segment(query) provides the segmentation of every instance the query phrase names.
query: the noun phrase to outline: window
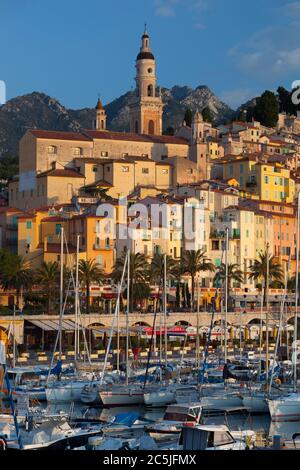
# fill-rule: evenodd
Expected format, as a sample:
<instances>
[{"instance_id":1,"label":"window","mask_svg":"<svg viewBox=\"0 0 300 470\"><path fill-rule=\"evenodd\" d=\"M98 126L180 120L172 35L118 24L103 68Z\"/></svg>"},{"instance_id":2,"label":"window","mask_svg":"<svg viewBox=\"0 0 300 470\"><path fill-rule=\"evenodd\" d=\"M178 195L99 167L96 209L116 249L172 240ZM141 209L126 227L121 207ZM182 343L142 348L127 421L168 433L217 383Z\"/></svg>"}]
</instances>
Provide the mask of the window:
<instances>
[{"instance_id":1,"label":"window","mask_svg":"<svg viewBox=\"0 0 300 470\"><path fill-rule=\"evenodd\" d=\"M121 169L122 172L129 172L129 166L122 166Z\"/></svg>"},{"instance_id":2,"label":"window","mask_svg":"<svg viewBox=\"0 0 300 470\"><path fill-rule=\"evenodd\" d=\"M266 184L270 183L269 182L269 177L267 176L266 175L264 179Z\"/></svg>"},{"instance_id":3,"label":"window","mask_svg":"<svg viewBox=\"0 0 300 470\"><path fill-rule=\"evenodd\" d=\"M107 157L108 156L108 152L102 151L101 154L102 157Z\"/></svg>"},{"instance_id":4,"label":"window","mask_svg":"<svg viewBox=\"0 0 300 470\"><path fill-rule=\"evenodd\" d=\"M149 168L142 168L142 173L145 174L149 174Z\"/></svg>"},{"instance_id":5,"label":"window","mask_svg":"<svg viewBox=\"0 0 300 470\"><path fill-rule=\"evenodd\" d=\"M106 168L107 173L108 172L110 172L110 167L108 165Z\"/></svg>"},{"instance_id":6,"label":"window","mask_svg":"<svg viewBox=\"0 0 300 470\"><path fill-rule=\"evenodd\" d=\"M74 148L74 154L75 156L79 156L83 154L83 149L81 147L78 147Z\"/></svg>"},{"instance_id":7,"label":"window","mask_svg":"<svg viewBox=\"0 0 300 470\"><path fill-rule=\"evenodd\" d=\"M102 256L100 254L98 257L97 255L96 261L98 265L102 266L103 262L102 260Z\"/></svg>"},{"instance_id":8,"label":"window","mask_svg":"<svg viewBox=\"0 0 300 470\"><path fill-rule=\"evenodd\" d=\"M26 227L27 229L31 229L32 227L32 222L31 221L27 221L26 223Z\"/></svg>"},{"instance_id":9,"label":"window","mask_svg":"<svg viewBox=\"0 0 300 470\"><path fill-rule=\"evenodd\" d=\"M150 75L153 71L153 69L152 68L148 68L148 72Z\"/></svg>"},{"instance_id":10,"label":"window","mask_svg":"<svg viewBox=\"0 0 300 470\"><path fill-rule=\"evenodd\" d=\"M98 170L97 166L94 166L92 170L92 171L96 173Z\"/></svg>"},{"instance_id":11,"label":"window","mask_svg":"<svg viewBox=\"0 0 300 470\"><path fill-rule=\"evenodd\" d=\"M57 154L57 148L58 147L54 146L51 145L47 147L47 150L48 154Z\"/></svg>"}]
</instances>

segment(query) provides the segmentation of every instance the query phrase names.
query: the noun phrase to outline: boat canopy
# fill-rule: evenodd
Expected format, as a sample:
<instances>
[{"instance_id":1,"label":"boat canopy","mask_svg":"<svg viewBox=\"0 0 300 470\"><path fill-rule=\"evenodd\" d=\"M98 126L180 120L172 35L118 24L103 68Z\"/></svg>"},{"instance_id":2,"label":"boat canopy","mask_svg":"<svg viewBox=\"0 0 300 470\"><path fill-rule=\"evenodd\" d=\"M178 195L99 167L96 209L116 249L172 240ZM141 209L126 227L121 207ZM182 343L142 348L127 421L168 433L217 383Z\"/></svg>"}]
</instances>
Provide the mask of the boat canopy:
<instances>
[{"instance_id":1,"label":"boat canopy","mask_svg":"<svg viewBox=\"0 0 300 470\"><path fill-rule=\"evenodd\" d=\"M129 426L129 427L133 425L136 420L140 418L140 415L136 412L132 412L130 413L123 413L117 414L113 422L113 425L117 425L116 424L120 425Z\"/></svg>"}]
</instances>

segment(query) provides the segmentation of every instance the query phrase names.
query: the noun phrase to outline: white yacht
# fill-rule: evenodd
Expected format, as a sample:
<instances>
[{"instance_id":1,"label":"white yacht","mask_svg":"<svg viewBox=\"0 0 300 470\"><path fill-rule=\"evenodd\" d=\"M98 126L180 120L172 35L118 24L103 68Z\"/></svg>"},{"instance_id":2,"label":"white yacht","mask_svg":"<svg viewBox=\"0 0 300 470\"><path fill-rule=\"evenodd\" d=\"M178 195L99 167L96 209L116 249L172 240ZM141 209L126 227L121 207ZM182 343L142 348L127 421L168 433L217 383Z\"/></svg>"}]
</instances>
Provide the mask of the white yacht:
<instances>
[{"instance_id":1,"label":"white yacht","mask_svg":"<svg viewBox=\"0 0 300 470\"><path fill-rule=\"evenodd\" d=\"M270 399L267 401L272 421L295 421L300 420L300 393L291 393L283 397L274 399Z\"/></svg>"}]
</instances>

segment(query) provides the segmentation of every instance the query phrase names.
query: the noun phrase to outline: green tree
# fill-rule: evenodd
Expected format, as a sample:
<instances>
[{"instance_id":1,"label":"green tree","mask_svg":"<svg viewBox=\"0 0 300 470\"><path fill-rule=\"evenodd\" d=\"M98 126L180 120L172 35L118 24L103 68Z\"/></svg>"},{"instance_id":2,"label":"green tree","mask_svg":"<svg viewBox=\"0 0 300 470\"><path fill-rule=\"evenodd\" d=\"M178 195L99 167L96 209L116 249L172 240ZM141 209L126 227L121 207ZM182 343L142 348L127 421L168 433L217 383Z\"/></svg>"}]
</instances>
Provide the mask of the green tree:
<instances>
[{"instance_id":1,"label":"green tree","mask_svg":"<svg viewBox=\"0 0 300 470\"><path fill-rule=\"evenodd\" d=\"M228 267L228 291L227 293L229 297L229 295L233 280L234 281L240 283L244 282L243 281L243 274L238 265L236 264L230 264L229 262ZM226 275L226 266L223 262L217 269L217 271L214 278L214 284L215 286L219 286L223 284L225 287Z\"/></svg>"},{"instance_id":2,"label":"green tree","mask_svg":"<svg viewBox=\"0 0 300 470\"><path fill-rule=\"evenodd\" d=\"M16 254L2 251L0 259L1 259L0 274L0 281L2 286L5 291L12 289L16 290L16 294L17 300L16 305L19 309L19 303L21 290L24 289L25 291L29 290L33 283L33 273L31 269L28 261L26 261L20 256Z\"/></svg>"},{"instance_id":3,"label":"green tree","mask_svg":"<svg viewBox=\"0 0 300 470\"><path fill-rule=\"evenodd\" d=\"M263 125L267 127L275 127L278 121L279 107L278 101L276 96L272 91L266 90L261 96L261 97L257 99L257 103L254 109L254 118L258 121Z\"/></svg>"},{"instance_id":4,"label":"green tree","mask_svg":"<svg viewBox=\"0 0 300 470\"><path fill-rule=\"evenodd\" d=\"M206 106L202 111L203 120L206 122L213 124L214 120L214 117L211 110L209 106Z\"/></svg>"},{"instance_id":5,"label":"green tree","mask_svg":"<svg viewBox=\"0 0 300 470\"><path fill-rule=\"evenodd\" d=\"M268 261L269 258L269 285L275 281L282 281L283 275L282 267L277 261L275 257L267 253L267 249L265 252L260 252L258 259L254 260L254 262L250 269L251 272L249 277L257 281L259 280L263 281L264 286L267 286ZM265 287L264 291L263 304L266 305L267 290Z\"/></svg>"},{"instance_id":6,"label":"green tree","mask_svg":"<svg viewBox=\"0 0 300 470\"><path fill-rule=\"evenodd\" d=\"M192 306L194 309L194 300L195 282L195 278L198 273L202 272L209 271L213 272L215 270L215 266L207 256L205 251L201 250L192 250L190 251L184 251L183 254L182 261L183 267L183 271L191 276L192 286L192 291L191 295L192 299Z\"/></svg>"},{"instance_id":7,"label":"green tree","mask_svg":"<svg viewBox=\"0 0 300 470\"><path fill-rule=\"evenodd\" d=\"M36 282L42 287L43 287L46 292L47 302L47 313L50 314L53 309L53 306L57 293L59 282L59 267L57 262L43 262L40 269L36 273Z\"/></svg>"},{"instance_id":8,"label":"green tree","mask_svg":"<svg viewBox=\"0 0 300 470\"><path fill-rule=\"evenodd\" d=\"M80 283L85 286L86 296L86 313L89 314L90 312L90 288L92 284L98 284L98 285L102 284L104 276L103 271L93 258L89 260L79 260L78 271Z\"/></svg>"},{"instance_id":9,"label":"green tree","mask_svg":"<svg viewBox=\"0 0 300 470\"><path fill-rule=\"evenodd\" d=\"M14 156L5 156L7 157L2 157L0 161L0 180L9 181L16 175L18 174L19 168L19 161L18 157ZM1 183L2 188L6 186L6 184Z\"/></svg>"},{"instance_id":10,"label":"green tree","mask_svg":"<svg viewBox=\"0 0 300 470\"><path fill-rule=\"evenodd\" d=\"M133 285L139 283L144 284L148 276L148 272L149 266L146 259L145 255L140 253L136 253L130 252L130 273L129 271L130 279L129 287L130 291L130 306L129 304L130 311L132 311L135 300L134 296L135 292L133 289ZM112 279L116 282L120 282L121 280L123 270L126 257L126 252L123 252L121 257L117 258L112 274ZM126 280L126 273L125 278Z\"/></svg>"},{"instance_id":11,"label":"green tree","mask_svg":"<svg viewBox=\"0 0 300 470\"><path fill-rule=\"evenodd\" d=\"M189 108L187 108L185 113L184 120L187 126L190 127L192 126L192 122L193 116L192 110Z\"/></svg>"},{"instance_id":12,"label":"green tree","mask_svg":"<svg viewBox=\"0 0 300 470\"><path fill-rule=\"evenodd\" d=\"M279 86L277 90L278 96L279 106L279 110L281 113L284 112L288 114L294 114L295 112L294 106L292 102L291 96L291 92L287 90L283 87Z\"/></svg>"}]
</instances>

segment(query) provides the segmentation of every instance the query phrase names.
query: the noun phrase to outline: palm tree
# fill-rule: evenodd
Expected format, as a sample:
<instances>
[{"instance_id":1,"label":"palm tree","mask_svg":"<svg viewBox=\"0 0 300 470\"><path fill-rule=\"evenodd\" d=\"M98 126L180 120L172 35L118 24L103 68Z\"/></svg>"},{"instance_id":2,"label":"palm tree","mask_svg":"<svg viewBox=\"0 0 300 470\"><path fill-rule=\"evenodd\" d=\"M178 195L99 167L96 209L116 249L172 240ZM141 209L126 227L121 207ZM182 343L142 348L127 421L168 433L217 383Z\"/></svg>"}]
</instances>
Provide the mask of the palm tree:
<instances>
[{"instance_id":1,"label":"palm tree","mask_svg":"<svg viewBox=\"0 0 300 470\"><path fill-rule=\"evenodd\" d=\"M149 279L150 283L153 282L158 286L161 287L162 283L163 283L165 266L164 265L164 258L165 258L163 254L156 253L153 258L149 267ZM168 254L166 257L166 273L167 279L172 279L176 278L179 263L170 256Z\"/></svg>"},{"instance_id":2,"label":"palm tree","mask_svg":"<svg viewBox=\"0 0 300 470\"><path fill-rule=\"evenodd\" d=\"M229 298L232 281L235 281L241 283L243 282L243 274L241 270L239 269L239 265L237 264L231 264L229 263L227 269L228 267L228 271L227 275L228 277L227 292L227 297L230 302L230 296ZM225 286L226 278L226 264L222 263L217 269L217 273L215 275L214 279L214 283L215 287L219 288L221 284ZM232 304L229 305L232 306Z\"/></svg>"},{"instance_id":3,"label":"palm tree","mask_svg":"<svg viewBox=\"0 0 300 470\"><path fill-rule=\"evenodd\" d=\"M2 262L0 269L0 281L2 286L4 290L15 289L16 291L17 302L16 303L17 308L19 308L19 302L20 294L22 289L29 289L33 282L33 275L29 262L24 260L21 256L13 253L6 252L1 254Z\"/></svg>"},{"instance_id":4,"label":"palm tree","mask_svg":"<svg viewBox=\"0 0 300 470\"><path fill-rule=\"evenodd\" d=\"M271 255L268 255L267 251L263 252L260 252L258 259L254 260L254 264L250 268L251 273L249 277L255 280L263 280L265 286L267 286L268 278L267 280L268 269L269 271L269 284L275 281L281 281L283 277L283 273L281 265L277 262L275 257ZM264 292L263 302L266 306L267 290L265 287ZM269 270L268 267L268 257L269 259Z\"/></svg>"},{"instance_id":5,"label":"palm tree","mask_svg":"<svg viewBox=\"0 0 300 470\"><path fill-rule=\"evenodd\" d=\"M144 284L147 278L148 270L149 266L146 259L145 255L140 253L136 253L130 252L130 273L129 271L130 279L129 288L131 293L130 298L130 310L132 311L135 298L134 297L135 293L133 289L133 285L138 283L140 284ZM116 282L121 282L122 274L127 253L123 251L121 257L117 258L112 274L112 279Z\"/></svg>"},{"instance_id":6,"label":"palm tree","mask_svg":"<svg viewBox=\"0 0 300 470\"><path fill-rule=\"evenodd\" d=\"M228 274L227 272L228 280L228 296L230 291L232 281L235 281L241 283L243 282L243 274L241 270L239 269L239 265L237 264L230 264L229 262L228 267ZM224 282L225 282L226 278L226 264L222 263L217 269L217 271L214 278L214 286L218 286Z\"/></svg>"},{"instance_id":7,"label":"palm tree","mask_svg":"<svg viewBox=\"0 0 300 470\"><path fill-rule=\"evenodd\" d=\"M189 250L183 252L182 263L183 267L183 271L191 276L192 284L192 306L194 309L194 299L195 279L196 275L200 272L211 271L213 272L215 270L215 266L207 256L205 251L201 250Z\"/></svg>"},{"instance_id":8,"label":"palm tree","mask_svg":"<svg viewBox=\"0 0 300 470\"><path fill-rule=\"evenodd\" d=\"M57 288L59 280L59 267L57 262L43 262L40 269L36 273L36 282L40 285L45 288L47 295L47 311L50 315L53 304L55 293L57 292Z\"/></svg>"},{"instance_id":9,"label":"palm tree","mask_svg":"<svg viewBox=\"0 0 300 470\"><path fill-rule=\"evenodd\" d=\"M80 282L85 286L86 294L86 313L89 314L90 312L90 287L93 283L97 284L101 284L103 281L104 274L102 269L100 267L93 258L89 260L79 260L78 270Z\"/></svg>"}]
</instances>

